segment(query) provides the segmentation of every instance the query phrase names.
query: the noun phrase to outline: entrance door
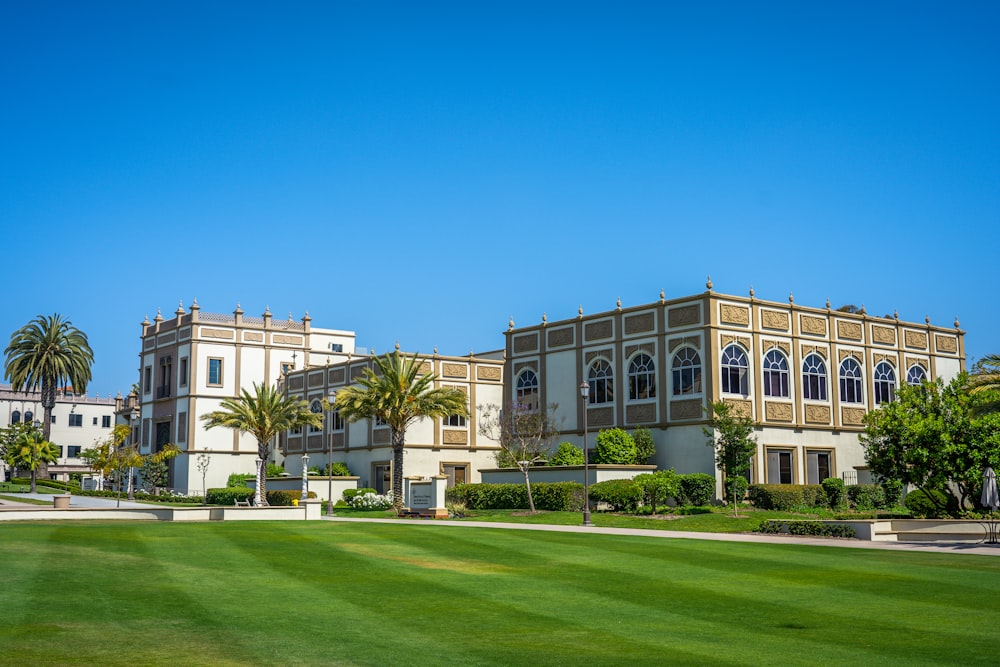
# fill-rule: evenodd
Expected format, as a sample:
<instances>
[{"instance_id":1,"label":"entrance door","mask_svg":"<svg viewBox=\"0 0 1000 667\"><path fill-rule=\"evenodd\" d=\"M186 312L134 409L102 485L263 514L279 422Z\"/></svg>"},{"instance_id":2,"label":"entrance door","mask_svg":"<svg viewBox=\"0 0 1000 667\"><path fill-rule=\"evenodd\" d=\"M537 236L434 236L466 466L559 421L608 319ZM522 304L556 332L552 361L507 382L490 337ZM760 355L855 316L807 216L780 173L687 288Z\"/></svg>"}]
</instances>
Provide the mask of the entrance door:
<instances>
[{"instance_id":1,"label":"entrance door","mask_svg":"<svg viewBox=\"0 0 1000 667\"><path fill-rule=\"evenodd\" d=\"M448 477L447 488L451 488L458 484L465 484L467 481L467 474L468 466L464 464L445 464L442 466L443 472Z\"/></svg>"},{"instance_id":2,"label":"entrance door","mask_svg":"<svg viewBox=\"0 0 1000 667\"><path fill-rule=\"evenodd\" d=\"M379 495L384 495L392 490L391 471L391 464L373 464L373 487Z\"/></svg>"},{"instance_id":3,"label":"entrance door","mask_svg":"<svg viewBox=\"0 0 1000 667\"><path fill-rule=\"evenodd\" d=\"M155 435L154 452L160 452L166 444L170 443L170 437L172 424L169 420L165 422L159 422L155 424ZM168 470L167 479L167 487L174 488L174 459L170 459L167 463Z\"/></svg>"}]
</instances>

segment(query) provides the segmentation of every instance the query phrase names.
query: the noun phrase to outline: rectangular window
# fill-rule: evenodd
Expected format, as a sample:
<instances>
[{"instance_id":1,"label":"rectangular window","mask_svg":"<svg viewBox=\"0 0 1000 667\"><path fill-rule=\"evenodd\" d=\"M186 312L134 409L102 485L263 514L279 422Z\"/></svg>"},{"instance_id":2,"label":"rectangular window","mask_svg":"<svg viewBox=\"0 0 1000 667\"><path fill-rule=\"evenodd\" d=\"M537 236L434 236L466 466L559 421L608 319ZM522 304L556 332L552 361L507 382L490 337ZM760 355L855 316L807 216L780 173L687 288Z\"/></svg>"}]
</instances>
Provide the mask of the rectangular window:
<instances>
[{"instance_id":1,"label":"rectangular window","mask_svg":"<svg viewBox=\"0 0 1000 667\"><path fill-rule=\"evenodd\" d=\"M51 424L55 424L56 422L56 415L52 415L50 418L50 422Z\"/></svg>"},{"instance_id":2,"label":"rectangular window","mask_svg":"<svg viewBox=\"0 0 1000 667\"><path fill-rule=\"evenodd\" d=\"M68 425L71 427L82 427L83 419L81 414L69 413Z\"/></svg>"},{"instance_id":3,"label":"rectangular window","mask_svg":"<svg viewBox=\"0 0 1000 667\"><path fill-rule=\"evenodd\" d=\"M282 375L286 375L294 369L294 364L289 362L282 362L280 366Z\"/></svg>"},{"instance_id":4,"label":"rectangular window","mask_svg":"<svg viewBox=\"0 0 1000 667\"><path fill-rule=\"evenodd\" d=\"M442 473L448 477L446 486L449 488L453 487L457 484L465 484L467 480L468 464L442 464Z\"/></svg>"},{"instance_id":5,"label":"rectangular window","mask_svg":"<svg viewBox=\"0 0 1000 667\"><path fill-rule=\"evenodd\" d=\"M832 460L831 453L827 451L808 451L806 454L807 476L807 484L820 484L823 480L832 476Z\"/></svg>"},{"instance_id":6,"label":"rectangular window","mask_svg":"<svg viewBox=\"0 0 1000 667\"><path fill-rule=\"evenodd\" d=\"M145 394L149 394L151 392L152 374L152 366L146 366L144 370L143 381L143 390Z\"/></svg>"},{"instance_id":7,"label":"rectangular window","mask_svg":"<svg viewBox=\"0 0 1000 667\"><path fill-rule=\"evenodd\" d=\"M98 422L98 417L94 416L96 417L93 417L92 425L96 426Z\"/></svg>"},{"instance_id":8,"label":"rectangular window","mask_svg":"<svg viewBox=\"0 0 1000 667\"><path fill-rule=\"evenodd\" d=\"M380 427L387 426L387 422L382 418L380 416L376 416L374 422L375 427Z\"/></svg>"},{"instance_id":9,"label":"rectangular window","mask_svg":"<svg viewBox=\"0 0 1000 667\"><path fill-rule=\"evenodd\" d=\"M103 415L102 418L102 424L101 424L103 428L110 428L111 426L111 419L112 419L110 415Z\"/></svg>"},{"instance_id":10,"label":"rectangular window","mask_svg":"<svg viewBox=\"0 0 1000 667\"><path fill-rule=\"evenodd\" d=\"M334 431L343 431L345 427L345 422L343 418L337 410L331 412L330 416L331 430Z\"/></svg>"},{"instance_id":11,"label":"rectangular window","mask_svg":"<svg viewBox=\"0 0 1000 667\"><path fill-rule=\"evenodd\" d=\"M330 343L330 347L331 351L338 353L344 352L343 351L343 345L339 343Z\"/></svg>"},{"instance_id":12,"label":"rectangular window","mask_svg":"<svg viewBox=\"0 0 1000 667\"><path fill-rule=\"evenodd\" d=\"M220 358L208 358L208 377L207 384L211 386L222 386L222 366L223 360Z\"/></svg>"},{"instance_id":13,"label":"rectangular window","mask_svg":"<svg viewBox=\"0 0 1000 667\"><path fill-rule=\"evenodd\" d=\"M794 484L793 463L793 452L785 450L773 450L769 449L767 452L767 476L769 484Z\"/></svg>"},{"instance_id":14,"label":"rectangular window","mask_svg":"<svg viewBox=\"0 0 1000 667\"><path fill-rule=\"evenodd\" d=\"M81 452L82 446L71 446L73 445L67 447L67 457L72 458L79 458Z\"/></svg>"},{"instance_id":15,"label":"rectangular window","mask_svg":"<svg viewBox=\"0 0 1000 667\"><path fill-rule=\"evenodd\" d=\"M462 416L458 415L451 415L443 419L443 425L451 427L466 427L466 418Z\"/></svg>"},{"instance_id":16,"label":"rectangular window","mask_svg":"<svg viewBox=\"0 0 1000 667\"><path fill-rule=\"evenodd\" d=\"M186 387L188 384L188 358L181 358L179 364L179 369L178 386L182 387Z\"/></svg>"}]
</instances>

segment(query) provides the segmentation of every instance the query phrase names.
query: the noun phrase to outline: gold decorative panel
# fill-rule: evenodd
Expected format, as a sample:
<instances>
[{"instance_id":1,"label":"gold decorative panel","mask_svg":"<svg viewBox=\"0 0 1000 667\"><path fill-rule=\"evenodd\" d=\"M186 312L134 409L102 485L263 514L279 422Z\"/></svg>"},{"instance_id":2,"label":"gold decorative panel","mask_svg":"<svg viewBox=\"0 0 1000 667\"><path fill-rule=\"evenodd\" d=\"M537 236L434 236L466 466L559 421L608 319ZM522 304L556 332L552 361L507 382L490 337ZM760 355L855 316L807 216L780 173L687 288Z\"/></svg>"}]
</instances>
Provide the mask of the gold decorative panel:
<instances>
[{"instance_id":1,"label":"gold decorative panel","mask_svg":"<svg viewBox=\"0 0 1000 667\"><path fill-rule=\"evenodd\" d=\"M420 364L419 371L422 374L427 374L432 372L433 368L431 362L425 361Z\"/></svg>"},{"instance_id":2,"label":"gold decorative panel","mask_svg":"<svg viewBox=\"0 0 1000 667\"><path fill-rule=\"evenodd\" d=\"M770 421L791 422L793 419L793 409L791 403L782 403L767 401L765 404L765 420Z\"/></svg>"},{"instance_id":3,"label":"gold decorative panel","mask_svg":"<svg viewBox=\"0 0 1000 667\"><path fill-rule=\"evenodd\" d=\"M564 327L564 328L549 330L548 335L547 343L549 347L555 347L573 344L574 340L574 329L571 327Z\"/></svg>"},{"instance_id":4,"label":"gold decorative panel","mask_svg":"<svg viewBox=\"0 0 1000 667\"><path fill-rule=\"evenodd\" d=\"M767 350L773 348L777 348L783 351L786 355L790 355L790 345L787 341L767 340L762 340L762 349Z\"/></svg>"},{"instance_id":5,"label":"gold decorative panel","mask_svg":"<svg viewBox=\"0 0 1000 667\"><path fill-rule=\"evenodd\" d=\"M330 384L344 384L346 375L344 368L338 368L330 371Z\"/></svg>"},{"instance_id":6,"label":"gold decorative panel","mask_svg":"<svg viewBox=\"0 0 1000 667\"><path fill-rule=\"evenodd\" d=\"M514 365L514 375L516 376L521 373L522 370L527 369L531 369L537 373L538 369L537 367L538 365L536 361L531 361L527 362L519 362Z\"/></svg>"},{"instance_id":7,"label":"gold decorative panel","mask_svg":"<svg viewBox=\"0 0 1000 667\"><path fill-rule=\"evenodd\" d=\"M842 407L842 421L844 425L862 426L864 422L864 417L867 411L863 408L857 407Z\"/></svg>"},{"instance_id":8,"label":"gold decorative panel","mask_svg":"<svg viewBox=\"0 0 1000 667\"><path fill-rule=\"evenodd\" d=\"M308 386L311 388L322 386L324 381L323 373L313 373L309 375L308 382Z\"/></svg>"},{"instance_id":9,"label":"gold decorative panel","mask_svg":"<svg viewBox=\"0 0 1000 667\"><path fill-rule=\"evenodd\" d=\"M761 310L761 323L764 328L773 329L778 329L787 331L789 327L789 320L788 313L778 311L766 310Z\"/></svg>"},{"instance_id":10,"label":"gold decorative panel","mask_svg":"<svg viewBox=\"0 0 1000 667\"><path fill-rule=\"evenodd\" d=\"M234 339L234 332L229 330L224 330L202 327L200 330L201 337L206 338L212 338L230 340Z\"/></svg>"},{"instance_id":11,"label":"gold decorative panel","mask_svg":"<svg viewBox=\"0 0 1000 667\"><path fill-rule=\"evenodd\" d=\"M390 430L387 428L381 428L373 431L372 438L373 445L385 445L390 443Z\"/></svg>"},{"instance_id":12,"label":"gold decorative panel","mask_svg":"<svg viewBox=\"0 0 1000 667\"><path fill-rule=\"evenodd\" d=\"M670 420L685 420L698 419L703 417L704 413L701 400L675 400L670 403Z\"/></svg>"},{"instance_id":13,"label":"gold decorative panel","mask_svg":"<svg viewBox=\"0 0 1000 667\"><path fill-rule=\"evenodd\" d=\"M513 348L515 353L520 353L538 350L538 335L534 333L531 334L515 336L513 343Z\"/></svg>"},{"instance_id":14,"label":"gold decorative panel","mask_svg":"<svg viewBox=\"0 0 1000 667\"><path fill-rule=\"evenodd\" d=\"M642 404L640 405L632 405L626 406L626 422L631 423L645 423L654 422L656 417L655 404Z\"/></svg>"},{"instance_id":15,"label":"gold decorative panel","mask_svg":"<svg viewBox=\"0 0 1000 667\"><path fill-rule=\"evenodd\" d=\"M828 351L825 346L813 345L803 345L801 348L801 353L803 357L813 353L817 354L826 359L828 358Z\"/></svg>"},{"instance_id":16,"label":"gold decorative panel","mask_svg":"<svg viewBox=\"0 0 1000 667\"><path fill-rule=\"evenodd\" d=\"M693 325L701 322L700 306L696 304L675 308L668 310L668 326L672 328Z\"/></svg>"},{"instance_id":17,"label":"gold decorative panel","mask_svg":"<svg viewBox=\"0 0 1000 667\"><path fill-rule=\"evenodd\" d=\"M468 442L468 433L463 430L444 430L442 436L443 444L450 445L466 445Z\"/></svg>"},{"instance_id":18,"label":"gold decorative panel","mask_svg":"<svg viewBox=\"0 0 1000 667\"><path fill-rule=\"evenodd\" d=\"M837 321L837 334L839 338L853 340L862 340L862 327L860 323L848 321Z\"/></svg>"},{"instance_id":19,"label":"gold decorative panel","mask_svg":"<svg viewBox=\"0 0 1000 667\"><path fill-rule=\"evenodd\" d=\"M169 344L175 342L176 338L176 332L171 332L166 334L160 335L157 339L157 345L160 346Z\"/></svg>"},{"instance_id":20,"label":"gold decorative panel","mask_svg":"<svg viewBox=\"0 0 1000 667\"><path fill-rule=\"evenodd\" d=\"M629 345L625 347L625 358L627 359L637 352L641 350L651 355L655 354L655 345L651 342L635 345Z\"/></svg>"},{"instance_id":21,"label":"gold decorative panel","mask_svg":"<svg viewBox=\"0 0 1000 667\"><path fill-rule=\"evenodd\" d=\"M851 357L855 359L860 365L864 355L862 352L857 350L852 350L838 349L838 361L842 363L845 358Z\"/></svg>"},{"instance_id":22,"label":"gold decorative panel","mask_svg":"<svg viewBox=\"0 0 1000 667\"><path fill-rule=\"evenodd\" d=\"M612 407L600 407L598 408L587 408L587 414L588 424L592 426L609 426L614 424L614 412Z\"/></svg>"},{"instance_id":23,"label":"gold decorative panel","mask_svg":"<svg viewBox=\"0 0 1000 667\"><path fill-rule=\"evenodd\" d=\"M937 352L952 353L957 353L958 349L957 340L955 337L939 335L935 335L935 344Z\"/></svg>"},{"instance_id":24,"label":"gold decorative panel","mask_svg":"<svg viewBox=\"0 0 1000 667\"><path fill-rule=\"evenodd\" d=\"M329 435L332 447L337 448L343 448L345 444L345 435L342 433L334 433Z\"/></svg>"},{"instance_id":25,"label":"gold decorative panel","mask_svg":"<svg viewBox=\"0 0 1000 667\"><path fill-rule=\"evenodd\" d=\"M459 378L467 378L467 366L463 364L449 363L442 363L442 374L444 377Z\"/></svg>"},{"instance_id":26,"label":"gold decorative panel","mask_svg":"<svg viewBox=\"0 0 1000 667\"><path fill-rule=\"evenodd\" d=\"M294 453L302 451L303 443L303 439L300 435L296 437L289 437L287 443L286 447L286 451Z\"/></svg>"},{"instance_id":27,"label":"gold decorative panel","mask_svg":"<svg viewBox=\"0 0 1000 667\"><path fill-rule=\"evenodd\" d=\"M272 342L277 343L295 345L303 345L303 338L298 336L294 336L282 334L272 334Z\"/></svg>"},{"instance_id":28,"label":"gold decorative panel","mask_svg":"<svg viewBox=\"0 0 1000 667\"><path fill-rule=\"evenodd\" d=\"M587 352L585 356L585 361L588 366L595 358L602 357L608 359L609 361L613 358L613 354L611 349L606 349L602 350L598 350Z\"/></svg>"},{"instance_id":29,"label":"gold decorative panel","mask_svg":"<svg viewBox=\"0 0 1000 667\"><path fill-rule=\"evenodd\" d=\"M872 338L873 342L881 344L894 345L896 342L895 330L889 327L873 326L872 329Z\"/></svg>"},{"instance_id":30,"label":"gold decorative panel","mask_svg":"<svg viewBox=\"0 0 1000 667\"><path fill-rule=\"evenodd\" d=\"M179 333L179 340L188 340L191 336L191 328L184 328Z\"/></svg>"},{"instance_id":31,"label":"gold decorative panel","mask_svg":"<svg viewBox=\"0 0 1000 667\"><path fill-rule=\"evenodd\" d=\"M496 381L502 381L502 371L500 367L494 366L479 366L477 369L477 378L481 380Z\"/></svg>"},{"instance_id":32,"label":"gold decorative panel","mask_svg":"<svg viewBox=\"0 0 1000 667\"><path fill-rule=\"evenodd\" d=\"M829 424L831 417L830 409L828 406L818 405L805 405L805 421L809 423Z\"/></svg>"},{"instance_id":33,"label":"gold decorative panel","mask_svg":"<svg viewBox=\"0 0 1000 667\"><path fill-rule=\"evenodd\" d=\"M624 324L625 334L632 334L650 331L654 329L654 314L651 312L625 317Z\"/></svg>"},{"instance_id":34,"label":"gold decorative panel","mask_svg":"<svg viewBox=\"0 0 1000 667\"><path fill-rule=\"evenodd\" d=\"M321 451L325 449L323 435L319 434L320 435L309 435L307 443L307 451Z\"/></svg>"},{"instance_id":35,"label":"gold decorative panel","mask_svg":"<svg viewBox=\"0 0 1000 667\"><path fill-rule=\"evenodd\" d=\"M289 390L301 390L304 385L304 381L302 375L298 375L288 379L287 385Z\"/></svg>"},{"instance_id":36,"label":"gold decorative panel","mask_svg":"<svg viewBox=\"0 0 1000 667\"><path fill-rule=\"evenodd\" d=\"M735 342L739 343L747 350L751 350L751 339L747 337L743 337L731 335L723 335L721 338L721 345L723 349L730 344Z\"/></svg>"},{"instance_id":37,"label":"gold decorative panel","mask_svg":"<svg viewBox=\"0 0 1000 667\"><path fill-rule=\"evenodd\" d=\"M244 332L243 339L246 342L263 342L264 338L263 333L257 332Z\"/></svg>"},{"instance_id":38,"label":"gold decorative panel","mask_svg":"<svg viewBox=\"0 0 1000 667\"><path fill-rule=\"evenodd\" d=\"M669 344L669 350L672 352L682 345L688 345L696 349L700 349L700 338L697 336L690 336L686 337L682 337L670 339Z\"/></svg>"},{"instance_id":39,"label":"gold decorative panel","mask_svg":"<svg viewBox=\"0 0 1000 667\"><path fill-rule=\"evenodd\" d=\"M364 375L365 368L362 366L355 366L350 369L351 377L352 381Z\"/></svg>"},{"instance_id":40,"label":"gold decorative panel","mask_svg":"<svg viewBox=\"0 0 1000 667\"><path fill-rule=\"evenodd\" d=\"M154 338L147 338L143 343L143 348L146 350L153 349L156 343Z\"/></svg>"},{"instance_id":41,"label":"gold decorative panel","mask_svg":"<svg viewBox=\"0 0 1000 667\"><path fill-rule=\"evenodd\" d=\"M751 417L753 413L751 401L747 400L729 399L724 399L724 402L728 405L732 406L734 415L741 416Z\"/></svg>"},{"instance_id":42,"label":"gold decorative panel","mask_svg":"<svg viewBox=\"0 0 1000 667\"><path fill-rule=\"evenodd\" d=\"M723 323L737 325L749 325L750 319L748 308L729 304L722 304L720 310L720 318Z\"/></svg>"},{"instance_id":43,"label":"gold decorative panel","mask_svg":"<svg viewBox=\"0 0 1000 667\"><path fill-rule=\"evenodd\" d=\"M908 330L904 332L904 341L906 346L915 348L926 349L928 341L926 333Z\"/></svg>"},{"instance_id":44,"label":"gold decorative panel","mask_svg":"<svg viewBox=\"0 0 1000 667\"><path fill-rule=\"evenodd\" d=\"M596 322L585 325L585 340L589 341L594 340L599 340L612 337L613 333L613 325L609 319L604 321Z\"/></svg>"},{"instance_id":45,"label":"gold decorative panel","mask_svg":"<svg viewBox=\"0 0 1000 667\"><path fill-rule=\"evenodd\" d=\"M800 329L802 333L810 335L825 336L826 334L826 320L823 318L804 315L800 315Z\"/></svg>"},{"instance_id":46,"label":"gold decorative panel","mask_svg":"<svg viewBox=\"0 0 1000 667\"><path fill-rule=\"evenodd\" d=\"M884 354L873 354L873 361L875 365L883 361L888 362L894 366L896 366L898 362L898 358L894 355Z\"/></svg>"}]
</instances>

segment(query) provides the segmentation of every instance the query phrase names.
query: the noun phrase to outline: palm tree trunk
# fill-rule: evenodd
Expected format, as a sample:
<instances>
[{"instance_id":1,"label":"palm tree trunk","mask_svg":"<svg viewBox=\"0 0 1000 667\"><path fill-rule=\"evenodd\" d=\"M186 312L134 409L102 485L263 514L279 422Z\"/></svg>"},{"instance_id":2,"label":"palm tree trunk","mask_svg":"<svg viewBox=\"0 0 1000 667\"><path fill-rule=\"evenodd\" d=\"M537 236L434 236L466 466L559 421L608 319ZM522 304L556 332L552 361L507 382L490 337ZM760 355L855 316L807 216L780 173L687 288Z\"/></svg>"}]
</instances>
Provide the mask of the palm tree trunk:
<instances>
[{"instance_id":1,"label":"palm tree trunk","mask_svg":"<svg viewBox=\"0 0 1000 667\"><path fill-rule=\"evenodd\" d=\"M267 462L268 448L266 442L258 442L258 458L260 462L257 471L257 477L255 505L261 507L267 505L266 488L266 474L265 474Z\"/></svg>"},{"instance_id":2,"label":"palm tree trunk","mask_svg":"<svg viewBox=\"0 0 1000 667\"><path fill-rule=\"evenodd\" d=\"M403 485L403 460L405 437L405 432L392 429L391 433L393 453L392 482L393 504L398 514L402 511L404 506Z\"/></svg>"},{"instance_id":3,"label":"palm tree trunk","mask_svg":"<svg viewBox=\"0 0 1000 667\"><path fill-rule=\"evenodd\" d=\"M43 409L42 430L42 439L46 442L50 442L51 420L52 411L55 404L55 382L47 378L43 378L41 389L41 404ZM48 468L47 463L42 462L38 469L44 479L48 477Z\"/></svg>"}]
</instances>

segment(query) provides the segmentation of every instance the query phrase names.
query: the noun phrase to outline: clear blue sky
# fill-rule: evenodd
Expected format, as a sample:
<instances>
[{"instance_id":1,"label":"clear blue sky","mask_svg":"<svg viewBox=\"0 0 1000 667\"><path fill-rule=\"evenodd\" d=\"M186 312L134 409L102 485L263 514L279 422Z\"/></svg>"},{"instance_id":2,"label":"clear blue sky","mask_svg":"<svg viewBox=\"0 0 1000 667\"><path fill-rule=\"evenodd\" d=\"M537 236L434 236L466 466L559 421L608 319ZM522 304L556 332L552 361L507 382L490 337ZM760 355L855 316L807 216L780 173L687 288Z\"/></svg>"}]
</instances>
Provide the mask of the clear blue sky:
<instances>
[{"instance_id":1,"label":"clear blue sky","mask_svg":"<svg viewBox=\"0 0 1000 667\"><path fill-rule=\"evenodd\" d=\"M98 2L5 2L0 10L0 226L3 238L1 339L38 314L62 313L89 335L96 357L91 393L124 392L137 379L140 321L197 299L204 312L231 312L239 301L247 314L312 315L315 326L356 330L361 347L458 354L501 348L509 316L519 325L613 308L617 297L628 306L701 292L710 273L717 291L782 301L793 291L799 305L865 304L869 312L948 325L960 317L970 359L1000 350L1000 313L995 298L1000 212L1000 4L994 2L652 3Z\"/></svg>"}]
</instances>

